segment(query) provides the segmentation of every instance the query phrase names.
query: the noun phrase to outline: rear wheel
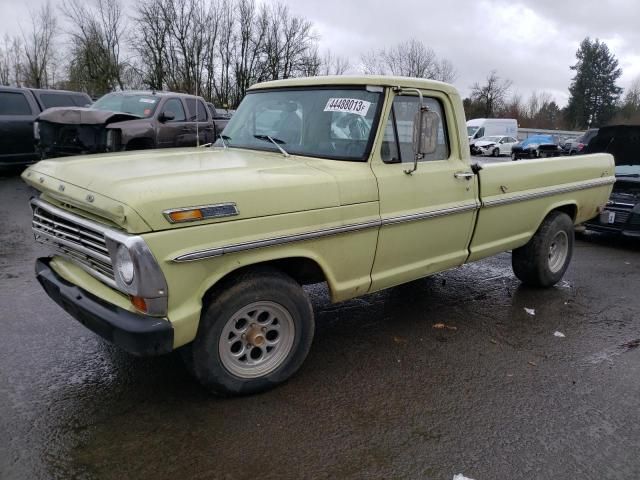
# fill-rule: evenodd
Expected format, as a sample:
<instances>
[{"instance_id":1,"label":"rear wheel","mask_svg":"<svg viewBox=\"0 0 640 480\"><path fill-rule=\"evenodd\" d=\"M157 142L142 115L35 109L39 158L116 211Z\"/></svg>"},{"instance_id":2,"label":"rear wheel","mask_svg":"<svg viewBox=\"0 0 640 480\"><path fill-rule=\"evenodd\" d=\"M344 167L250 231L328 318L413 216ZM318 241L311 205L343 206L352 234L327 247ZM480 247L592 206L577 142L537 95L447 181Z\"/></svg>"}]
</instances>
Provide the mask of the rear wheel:
<instances>
[{"instance_id":1,"label":"rear wheel","mask_svg":"<svg viewBox=\"0 0 640 480\"><path fill-rule=\"evenodd\" d=\"M549 287L561 280L571 260L574 244L574 227L571 218L565 213L556 211L549 214L529 242L524 246L514 250L512 254L512 265L514 273L524 284L540 287Z\"/></svg>"},{"instance_id":2,"label":"rear wheel","mask_svg":"<svg viewBox=\"0 0 640 480\"><path fill-rule=\"evenodd\" d=\"M224 395L236 395L256 393L270 389L286 380L297 371L309 352L314 332L313 310L305 293L293 279L275 270L263 270L242 274L213 297L204 310L197 335L190 350L184 350L187 356L185 363L199 381L212 392Z\"/></svg>"},{"instance_id":3,"label":"rear wheel","mask_svg":"<svg viewBox=\"0 0 640 480\"><path fill-rule=\"evenodd\" d=\"M512 161L517 161L518 159L518 158L515 153L512 153L511 156Z\"/></svg>"}]
</instances>

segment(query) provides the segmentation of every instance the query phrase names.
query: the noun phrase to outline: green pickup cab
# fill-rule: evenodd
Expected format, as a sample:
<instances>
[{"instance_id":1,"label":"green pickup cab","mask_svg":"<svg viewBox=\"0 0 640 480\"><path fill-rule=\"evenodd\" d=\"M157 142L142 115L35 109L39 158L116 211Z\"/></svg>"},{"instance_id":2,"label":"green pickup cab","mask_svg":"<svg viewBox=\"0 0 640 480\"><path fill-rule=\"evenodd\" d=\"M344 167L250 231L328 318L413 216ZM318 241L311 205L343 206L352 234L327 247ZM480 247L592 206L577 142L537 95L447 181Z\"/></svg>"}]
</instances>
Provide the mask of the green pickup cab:
<instances>
[{"instance_id":1,"label":"green pickup cab","mask_svg":"<svg viewBox=\"0 0 640 480\"><path fill-rule=\"evenodd\" d=\"M188 369L211 391L222 394L243 394L263 391L288 379L301 365L311 347L315 314L302 285L326 281L334 303L381 290L511 249L514 274L524 283L547 288L561 279L571 259L574 241L573 226L597 215L605 205L615 180L613 158L606 154L471 166L463 107L458 92L447 84L408 77L342 77L299 78L253 85L215 145L198 148L121 153L41 161L25 171L22 178L42 193L32 201L34 237L56 250L52 257L37 259L36 275L50 297L91 330L135 355L164 354L180 348Z\"/></svg>"}]
</instances>

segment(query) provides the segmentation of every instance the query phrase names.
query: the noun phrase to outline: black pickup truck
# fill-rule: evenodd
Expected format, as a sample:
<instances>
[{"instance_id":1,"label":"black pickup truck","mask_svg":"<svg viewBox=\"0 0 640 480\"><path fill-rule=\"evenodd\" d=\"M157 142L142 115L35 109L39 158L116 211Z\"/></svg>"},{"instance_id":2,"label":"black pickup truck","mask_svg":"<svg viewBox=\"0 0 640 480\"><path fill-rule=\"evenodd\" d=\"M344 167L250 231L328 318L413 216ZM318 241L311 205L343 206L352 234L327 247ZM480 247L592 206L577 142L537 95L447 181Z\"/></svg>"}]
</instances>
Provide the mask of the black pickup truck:
<instances>
[{"instance_id":1,"label":"black pickup truck","mask_svg":"<svg viewBox=\"0 0 640 480\"><path fill-rule=\"evenodd\" d=\"M591 230L616 233L626 236L640 238L640 125L620 125L600 128L596 136L592 139L584 150L585 153L611 153L614 157L616 166L615 170L616 182L606 207L599 215L586 223L586 227Z\"/></svg>"},{"instance_id":2,"label":"black pickup truck","mask_svg":"<svg viewBox=\"0 0 640 480\"><path fill-rule=\"evenodd\" d=\"M36 117L45 110L52 107L69 106L83 107L92 103L91 98L84 93L66 91L7 87L0 87L0 168L23 165L30 163L38 159L35 146L33 124Z\"/></svg>"}]
</instances>

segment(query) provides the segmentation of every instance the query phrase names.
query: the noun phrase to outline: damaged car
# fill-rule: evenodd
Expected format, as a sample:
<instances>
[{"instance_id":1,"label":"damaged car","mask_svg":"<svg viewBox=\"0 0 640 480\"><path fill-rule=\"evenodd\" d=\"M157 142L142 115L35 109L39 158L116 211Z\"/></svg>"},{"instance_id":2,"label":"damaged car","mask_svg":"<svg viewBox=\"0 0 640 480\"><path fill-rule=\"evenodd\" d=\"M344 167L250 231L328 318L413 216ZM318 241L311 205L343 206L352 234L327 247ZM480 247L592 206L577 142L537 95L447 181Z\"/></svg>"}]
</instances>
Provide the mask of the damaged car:
<instances>
[{"instance_id":1,"label":"damaged car","mask_svg":"<svg viewBox=\"0 0 640 480\"><path fill-rule=\"evenodd\" d=\"M110 93L102 97L89 108L73 107L52 108L39 115L34 125L34 134L38 151L41 158L45 158L126 150L196 146L213 142L216 136L212 115L203 98L191 95L167 92L141 92L130 91Z\"/></svg>"},{"instance_id":2,"label":"damaged car","mask_svg":"<svg viewBox=\"0 0 640 480\"><path fill-rule=\"evenodd\" d=\"M591 230L616 233L632 237L640 237L640 125L621 125L601 128L585 149L585 153L609 153L613 155L615 160L615 172L616 182L607 204L600 214L586 223L586 227Z\"/></svg>"},{"instance_id":3,"label":"damaged car","mask_svg":"<svg viewBox=\"0 0 640 480\"><path fill-rule=\"evenodd\" d=\"M471 146L471 152L473 155L492 156L497 157L501 155L510 155L512 148L518 141L514 137L504 136L487 136L489 137L484 137L477 140Z\"/></svg>"}]
</instances>

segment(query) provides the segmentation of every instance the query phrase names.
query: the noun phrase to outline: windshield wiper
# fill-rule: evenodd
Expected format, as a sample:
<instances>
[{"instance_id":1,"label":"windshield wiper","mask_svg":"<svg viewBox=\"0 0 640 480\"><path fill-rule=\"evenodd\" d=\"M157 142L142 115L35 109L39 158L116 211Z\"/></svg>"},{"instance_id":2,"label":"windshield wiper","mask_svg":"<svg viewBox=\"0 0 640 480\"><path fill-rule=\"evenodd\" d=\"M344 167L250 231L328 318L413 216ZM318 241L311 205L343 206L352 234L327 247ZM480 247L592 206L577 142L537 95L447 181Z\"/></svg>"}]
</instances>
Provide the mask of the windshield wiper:
<instances>
[{"instance_id":1,"label":"windshield wiper","mask_svg":"<svg viewBox=\"0 0 640 480\"><path fill-rule=\"evenodd\" d=\"M231 137L227 136L228 135L219 134L219 137L223 145L224 149L227 149L228 147L227 140L231 140Z\"/></svg>"},{"instance_id":2,"label":"windshield wiper","mask_svg":"<svg viewBox=\"0 0 640 480\"><path fill-rule=\"evenodd\" d=\"M222 143L224 150L228 148L227 142L226 144L225 140L230 140L231 138L225 135L218 135ZM213 146L214 142L210 142L205 144L200 145L200 148L207 148Z\"/></svg>"},{"instance_id":3,"label":"windshield wiper","mask_svg":"<svg viewBox=\"0 0 640 480\"><path fill-rule=\"evenodd\" d=\"M277 138L274 138L268 135L254 135L254 139L255 138L260 140L269 141L275 145L285 157L289 157L290 155L279 145L281 144L285 144L287 143L282 140Z\"/></svg>"}]
</instances>

